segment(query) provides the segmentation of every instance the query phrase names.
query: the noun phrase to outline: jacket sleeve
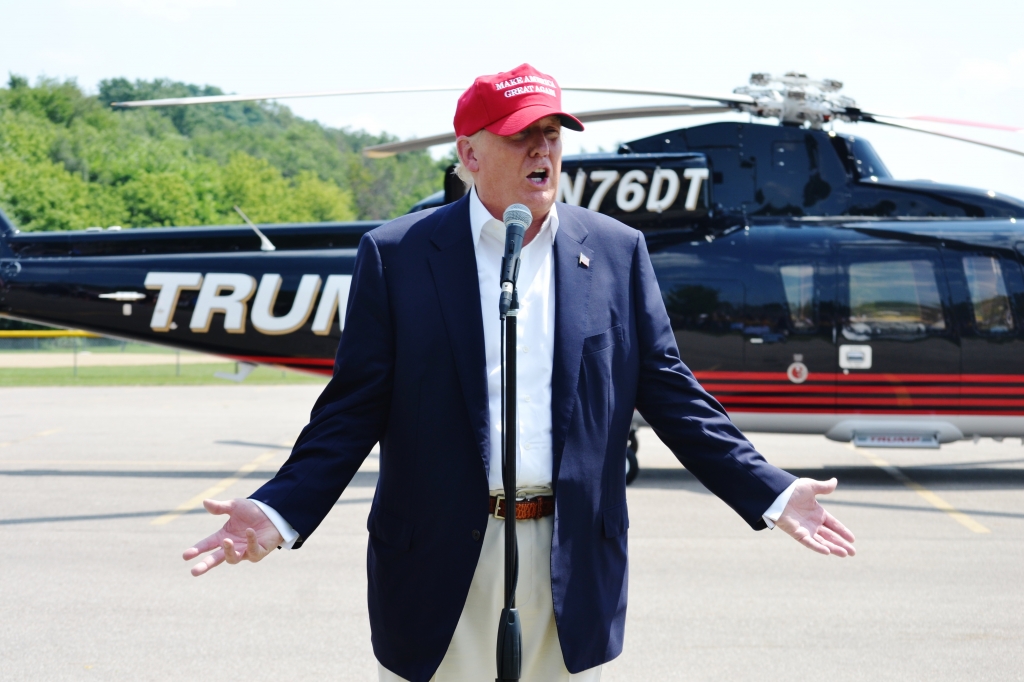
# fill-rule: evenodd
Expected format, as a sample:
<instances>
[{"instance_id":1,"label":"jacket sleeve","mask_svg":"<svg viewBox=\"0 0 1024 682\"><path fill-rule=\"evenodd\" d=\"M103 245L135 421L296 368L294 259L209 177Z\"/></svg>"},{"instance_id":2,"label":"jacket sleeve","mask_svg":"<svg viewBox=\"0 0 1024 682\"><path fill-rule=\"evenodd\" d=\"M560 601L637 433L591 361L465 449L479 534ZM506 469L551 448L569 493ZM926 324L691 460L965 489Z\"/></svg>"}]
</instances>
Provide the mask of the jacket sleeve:
<instances>
[{"instance_id":1,"label":"jacket sleeve","mask_svg":"<svg viewBox=\"0 0 1024 682\"><path fill-rule=\"evenodd\" d=\"M680 358L679 352L643 235L639 234L634 256L632 283L636 308L640 369L636 406L642 416L680 461L699 481L736 511L754 529L766 528L762 515L796 477L767 463L731 421L722 405L702 388Z\"/></svg>"},{"instance_id":2,"label":"jacket sleeve","mask_svg":"<svg viewBox=\"0 0 1024 682\"><path fill-rule=\"evenodd\" d=\"M333 377L313 407L309 423L300 434L289 458L274 477L249 497L271 506L298 531L301 536L293 547L298 548L327 515L372 448L383 436L390 407L393 378L394 343L391 315L381 254L371 233L362 236L357 252L344 329L337 353Z\"/></svg>"}]
</instances>

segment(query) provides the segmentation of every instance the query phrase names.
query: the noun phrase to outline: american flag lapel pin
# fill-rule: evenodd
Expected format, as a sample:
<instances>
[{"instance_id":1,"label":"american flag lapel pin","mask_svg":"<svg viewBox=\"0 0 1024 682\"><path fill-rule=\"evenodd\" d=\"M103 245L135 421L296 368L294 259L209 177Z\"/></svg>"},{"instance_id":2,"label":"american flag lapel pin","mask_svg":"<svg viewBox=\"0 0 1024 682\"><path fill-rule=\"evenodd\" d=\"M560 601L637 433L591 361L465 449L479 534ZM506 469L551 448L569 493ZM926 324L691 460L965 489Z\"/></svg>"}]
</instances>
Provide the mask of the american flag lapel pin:
<instances>
[{"instance_id":1,"label":"american flag lapel pin","mask_svg":"<svg viewBox=\"0 0 1024 682\"><path fill-rule=\"evenodd\" d=\"M586 268L589 268L590 259L581 252L579 255L579 264Z\"/></svg>"}]
</instances>

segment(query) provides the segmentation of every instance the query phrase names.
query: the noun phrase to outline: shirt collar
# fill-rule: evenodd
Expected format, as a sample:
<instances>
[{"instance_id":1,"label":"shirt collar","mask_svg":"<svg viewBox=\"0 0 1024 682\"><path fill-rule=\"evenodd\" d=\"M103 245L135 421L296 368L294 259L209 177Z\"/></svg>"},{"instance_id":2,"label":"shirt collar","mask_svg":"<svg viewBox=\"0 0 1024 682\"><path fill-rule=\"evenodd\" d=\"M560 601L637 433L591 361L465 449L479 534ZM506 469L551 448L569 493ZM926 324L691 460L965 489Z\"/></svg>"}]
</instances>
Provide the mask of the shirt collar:
<instances>
[{"instance_id":1,"label":"shirt collar","mask_svg":"<svg viewBox=\"0 0 1024 682\"><path fill-rule=\"evenodd\" d=\"M472 236L474 245L479 244L482 234L486 233L495 236L501 243L505 240L505 227L502 221L493 217L482 203L477 194L475 187L470 189L470 216ZM550 234L551 243L553 243L559 224L556 207L557 201L552 207L548 217L542 225L538 238L546 234Z\"/></svg>"}]
</instances>

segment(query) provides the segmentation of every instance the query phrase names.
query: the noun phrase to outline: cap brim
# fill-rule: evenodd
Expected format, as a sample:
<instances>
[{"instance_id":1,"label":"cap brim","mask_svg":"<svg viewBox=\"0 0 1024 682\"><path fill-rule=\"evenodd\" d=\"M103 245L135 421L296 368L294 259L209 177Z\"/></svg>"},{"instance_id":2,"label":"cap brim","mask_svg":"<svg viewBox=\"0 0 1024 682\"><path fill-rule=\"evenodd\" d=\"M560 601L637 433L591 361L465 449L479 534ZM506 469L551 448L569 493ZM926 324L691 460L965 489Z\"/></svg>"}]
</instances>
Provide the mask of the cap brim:
<instances>
[{"instance_id":1,"label":"cap brim","mask_svg":"<svg viewBox=\"0 0 1024 682\"><path fill-rule=\"evenodd\" d=\"M486 130L494 134L502 136L512 135L521 131L539 120L548 116L559 116L564 127L577 131L584 131L584 125L572 115L542 104L538 104L522 108L486 126Z\"/></svg>"}]
</instances>

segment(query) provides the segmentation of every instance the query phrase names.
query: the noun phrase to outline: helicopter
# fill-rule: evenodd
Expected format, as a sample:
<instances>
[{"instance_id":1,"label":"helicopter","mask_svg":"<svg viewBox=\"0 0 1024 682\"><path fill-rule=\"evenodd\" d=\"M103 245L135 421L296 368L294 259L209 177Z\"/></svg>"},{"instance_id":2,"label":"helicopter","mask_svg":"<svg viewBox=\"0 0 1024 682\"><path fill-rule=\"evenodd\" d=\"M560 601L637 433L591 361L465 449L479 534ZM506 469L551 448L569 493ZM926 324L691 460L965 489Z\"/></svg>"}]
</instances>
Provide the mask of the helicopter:
<instances>
[{"instance_id":1,"label":"helicopter","mask_svg":"<svg viewBox=\"0 0 1024 682\"><path fill-rule=\"evenodd\" d=\"M616 152L563 157L558 200L608 214L644 233L682 358L742 430L816 434L861 446L933 448L961 439L1024 437L1024 224L1024 201L993 192L929 182L894 179L867 139L828 129L834 120L884 125L968 142L1023 156L1022 151L922 127L921 121L1017 130L1011 127L927 117L901 118L868 112L840 93L842 83L789 73L779 78L760 73L729 95L565 87L570 90L674 96L712 103L626 108L578 113L581 121L736 112L750 114L750 122L718 122L673 130L622 144ZM330 375L342 330L358 241L380 222L188 227L22 233L0 212L0 314L13 318L234 358L244 375L259 363ZM366 147L366 156L381 157L454 141L453 134ZM450 171L442 188L410 210L430 210L462 198L467 187ZM307 96L296 95L224 96L114 103L121 108ZM646 424L636 414L627 449L630 482L638 472L636 429ZM348 95L383 91L314 93ZM777 126L753 119L778 119Z\"/></svg>"}]
</instances>

